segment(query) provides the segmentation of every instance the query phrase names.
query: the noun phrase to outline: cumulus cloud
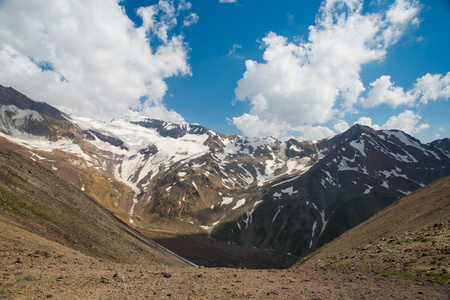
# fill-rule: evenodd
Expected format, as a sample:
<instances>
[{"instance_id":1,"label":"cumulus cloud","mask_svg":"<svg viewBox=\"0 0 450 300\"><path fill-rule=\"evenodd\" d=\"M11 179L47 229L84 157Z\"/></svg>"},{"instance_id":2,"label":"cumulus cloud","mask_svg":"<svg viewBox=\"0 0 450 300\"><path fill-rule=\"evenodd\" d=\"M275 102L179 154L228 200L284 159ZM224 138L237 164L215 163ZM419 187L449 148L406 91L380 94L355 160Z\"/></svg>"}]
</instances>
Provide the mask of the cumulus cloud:
<instances>
[{"instance_id":1,"label":"cumulus cloud","mask_svg":"<svg viewBox=\"0 0 450 300\"><path fill-rule=\"evenodd\" d=\"M334 129L339 132L343 132L349 129L350 128L347 122L343 121L339 122L334 125Z\"/></svg>"},{"instance_id":2,"label":"cumulus cloud","mask_svg":"<svg viewBox=\"0 0 450 300\"><path fill-rule=\"evenodd\" d=\"M398 129L410 134L418 133L425 129L429 129L429 125L425 123L419 124L419 122L422 117L416 114L410 110L407 110L397 116L393 116L381 127L384 129Z\"/></svg>"},{"instance_id":3,"label":"cumulus cloud","mask_svg":"<svg viewBox=\"0 0 450 300\"><path fill-rule=\"evenodd\" d=\"M264 137L269 136L276 137L282 140L286 140L293 137L291 132L301 132L302 134L294 137L301 140L316 140L329 137L335 134L334 132L327 127L321 126L301 125L295 128L287 126L285 122L272 122L260 119L258 116L249 114L243 114L242 116L233 118L232 121L235 125L242 129L246 136L259 137Z\"/></svg>"},{"instance_id":4,"label":"cumulus cloud","mask_svg":"<svg viewBox=\"0 0 450 300\"><path fill-rule=\"evenodd\" d=\"M396 87L391 81L389 76L382 76L370 84L371 88L368 94L368 97L360 100L363 107L374 107L381 104L387 104L395 108L401 105L412 105L418 103L426 104L430 101L435 101L440 99L447 100L450 98L450 72L444 76L440 74L436 74L432 75L428 73L424 76L418 79L411 90L405 92L402 87Z\"/></svg>"},{"instance_id":5,"label":"cumulus cloud","mask_svg":"<svg viewBox=\"0 0 450 300\"><path fill-rule=\"evenodd\" d=\"M361 94L365 89L360 77L361 68L366 63L383 60L388 47L397 42L409 25L417 23L416 17L420 9L416 1L397 0L384 12L363 15L363 0L329 0L323 2L316 20L316 24L309 27L309 37L308 42L292 43L285 37L269 32L263 40L265 51L263 55L264 62L260 63L248 59L245 64L246 70L235 91L237 100L249 102L250 108L249 115L259 122L242 124L238 121L234 124L246 134L252 131L252 126L258 127L260 122L275 124L284 124L283 131L296 131L307 126L322 125L339 116L354 112ZM390 92L396 92L391 86ZM385 79L381 83L387 83Z\"/></svg>"},{"instance_id":6,"label":"cumulus cloud","mask_svg":"<svg viewBox=\"0 0 450 300\"><path fill-rule=\"evenodd\" d=\"M394 87L392 82L390 76L382 76L374 82L370 84L371 88L368 94L367 98L362 100L362 105L365 107L374 107L383 103L387 104L395 108L400 105L407 104L411 104L415 102L415 98L412 94L404 92L403 88L399 87Z\"/></svg>"},{"instance_id":7,"label":"cumulus cloud","mask_svg":"<svg viewBox=\"0 0 450 300\"><path fill-rule=\"evenodd\" d=\"M283 135L284 124L280 124L270 123L264 120L259 119L258 115L243 114L242 116L233 118L232 122L245 133L245 135L254 137L261 136L265 137L266 136L275 136L279 137L279 136Z\"/></svg>"},{"instance_id":8,"label":"cumulus cloud","mask_svg":"<svg viewBox=\"0 0 450 300\"><path fill-rule=\"evenodd\" d=\"M415 134L429 128L429 124L425 123L419 123L422 117L410 110L405 110L405 111L396 116L390 117L385 124L381 125L372 124L372 119L368 117L362 117L357 121L353 124L359 124L369 126L377 130L382 129L396 129L401 130L409 134Z\"/></svg>"},{"instance_id":9,"label":"cumulus cloud","mask_svg":"<svg viewBox=\"0 0 450 300\"><path fill-rule=\"evenodd\" d=\"M0 81L2 85L12 86L36 100L45 101L74 114L103 118L109 118L126 113L130 109L151 112L154 117L170 118L174 121L184 121L180 115L173 111L167 110L162 100L168 88L164 80L169 77L192 74L188 61L188 48L181 34L173 34L171 30L177 26L177 19L186 16L184 26L192 25L197 19L196 14L189 14L190 4L182 0L177 6L171 1L161 0L155 5L140 8L135 12L142 20L142 25L138 27L128 18L118 0L85 0L81 1L69 0L37 0L32 2L24 0L7 0L2 2L0 13Z\"/></svg>"},{"instance_id":10,"label":"cumulus cloud","mask_svg":"<svg viewBox=\"0 0 450 300\"><path fill-rule=\"evenodd\" d=\"M373 126L372 123L372 119L368 117L362 117L358 119L354 124L364 125L367 126L371 127Z\"/></svg>"},{"instance_id":11,"label":"cumulus cloud","mask_svg":"<svg viewBox=\"0 0 450 300\"><path fill-rule=\"evenodd\" d=\"M438 74L432 75L428 73L424 76L418 79L413 89L413 94L419 99L421 103L427 104L427 102L431 101L435 101L439 99L449 100L450 96L450 71L444 76Z\"/></svg>"}]
</instances>

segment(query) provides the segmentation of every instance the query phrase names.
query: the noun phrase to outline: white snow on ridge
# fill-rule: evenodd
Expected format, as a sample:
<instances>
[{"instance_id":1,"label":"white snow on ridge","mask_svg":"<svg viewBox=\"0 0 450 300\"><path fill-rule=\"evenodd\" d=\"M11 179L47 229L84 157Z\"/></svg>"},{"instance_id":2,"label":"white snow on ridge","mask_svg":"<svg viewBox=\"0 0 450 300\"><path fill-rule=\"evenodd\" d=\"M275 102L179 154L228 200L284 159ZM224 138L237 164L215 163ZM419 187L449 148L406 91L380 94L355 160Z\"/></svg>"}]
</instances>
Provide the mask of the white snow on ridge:
<instances>
[{"instance_id":1,"label":"white snow on ridge","mask_svg":"<svg viewBox=\"0 0 450 300\"><path fill-rule=\"evenodd\" d=\"M24 147L28 149L41 151L46 152L52 152L55 150L60 150L74 155L84 160L89 166L93 166L94 160L81 149L79 145L73 143L73 141L66 139L61 139L55 142L49 141L39 137L28 139L16 137L13 138L9 135L0 132L0 136L14 143Z\"/></svg>"},{"instance_id":2,"label":"white snow on ridge","mask_svg":"<svg viewBox=\"0 0 450 300\"><path fill-rule=\"evenodd\" d=\"M271 186L274 187L290 182L295 180L299 178L301 176L299 175L297 176L295 176L286 180L285 180L274 185Z\"/></svg>"},{"instance_id":3,"label":"white snow on ridge","mask_svg":"<svg viewBox=\"0 0 450 300\"><path fill-rule=\"evenodd\" d=\"M399 170L394 169L390 171L384 170L386 171L380 171L379 173L383 174L386 177L384 178L393 177L401 177L407 179L409 179L406 175L402 174L398 174L397 171Z\"/></svg>"},{"instance_id":4,"label":"white snow on ridge","mask_svg":"<svg viewBox=\"0 0 450 300\"><path fill-rule=\"evenodd\" d=\"M390 136L395 136L398 140L407 146L411 146L416 148L420 150L427 156L433 155L436 159L441 160L440 158L434 151L428 150L424 148L417 142L407 137L403 132L397 131L385 131L383 132Z\"/></svg>"},{"instance_id":5,"label":"white snow on ridge","mask_svg":"<svg viewBox=\"0 0 450 300\"><path fill-rule=\"evenodd\" d=\"M361 140L357 142L355 141L350 142L350 145L361 153L362 156L367 157L367 156L364 150L365 148L364 142L365 141Z\"/></svg>"},{"instance_id":6,"label":"white snow on ridge","mask_svg":"<svg viewBox=\"0 0 450 300\"><path fill-rule=\"evenodd\" d=\"M338 170L341 171L354 171L359 172L359 167L351 167L347 165L347 161L348 161L352 162L348 159L349 158L343 157L338 166Z\"/></svg>"},{"instance_id":7,"label":"white snow on ridge","mask_svg":"<svg viewBox=\"0 0 450 300\"><path fill-rule=\"evenodd\" d=\"M169 137L163 137L154 129L144 127L130 123L123 119L117 119L107 123L86 118L72 117L72 121L82 129L87 130L94 130L106 135L114 137L123 141L129 150L129 154L135 154L153 144L158 145L158 153L165 153L168 158L172 158L176 161L187 159L193 159L206 153L210 149L203 144L209 135L199 135L187 134L182 138L176 139ZM112 149L106 149L110 151Z\"/></svg>"},{"instance_id":8,"label":"white snow on ridge","mask_svg":"<svg viewBox=\"0 0 450 300\"><path fill-rule=\"evenodd\" d=\"M27 109L21 109L13 105L2 105L0 108L0 120L6 120L7 118L6 113L12 113L11 121L12 120L15 127L12 128L6 124L0 121L0 128L8 132L15 136L22 136L24 132L20 132L16 127L20 127L24 125L29 120L40 122L44 120L42 116L36 111Z\"/></svg>"},{"instance_id":9,"label":"white snow on ridge","mask_svg":"<svg viewBox=\"0 0 450 300\"><path fill-rule=\"evenodd\" d=\"M82 129L87 130L93 130L109 136L114 137L123 141L128 150L121 149L110 144L96 139L90 143L102 150L113 154L123 156L122 163L116 170L115 177L128 185L138 192L137 183L152 172L152 177L156 175L163 164L172 164L179 161L189 161L203 155L209 151L209 148L203 144L209 136L207 134L199 135L187 134L182 138L176 139L169 137L163 137L154 129L144 127L130 123L127 118L120 118L107 123L86 118L76 117L71 116L71 120ZM150 161L146 161L140 151L147 148L152 145L157 145L158 151ZM173 125L169 123L165 126L168 128ZM134 182L131 178L137 178ZM135 176L137 171L139 176Z\"/></svg>"}]
</instances>

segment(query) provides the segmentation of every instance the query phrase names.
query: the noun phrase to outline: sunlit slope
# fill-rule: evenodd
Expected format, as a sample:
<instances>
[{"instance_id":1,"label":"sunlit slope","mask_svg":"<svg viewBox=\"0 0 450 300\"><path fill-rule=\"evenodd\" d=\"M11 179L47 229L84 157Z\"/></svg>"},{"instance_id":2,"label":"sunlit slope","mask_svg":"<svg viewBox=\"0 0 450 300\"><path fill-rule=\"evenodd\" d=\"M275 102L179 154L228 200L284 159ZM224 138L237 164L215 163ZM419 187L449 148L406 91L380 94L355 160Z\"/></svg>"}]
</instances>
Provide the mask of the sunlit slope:
<instances>
[{"instance_id":1,"label":"sunlit slope","mask_svg":"<svg viewBox=\"0 0 450 300\"><path fill-rule=\"evenodd\" d=\"M82 252L87 255L122 262L132 262L166 264L179 264L176 258L159 249L158 245L138 233L119 220L95 201L87 196L70 184L62 180L39 164L12 152L0 148L0 212L3 220L8 220L21 225L21 227L44 238Z\"/></svg>"},{"instance_id":2,"label":"sunlit slope","mask_svg":"<svg viewBox=\"0 0 450 300\"><path fill-rule=\"evenodd\" d=\"M334 268L340 268L378 273L382 275L393 275L421 281L425 280L449 287L450 276L450 177L446 177L433 182L401 199L358 226L348 231L333 241L325 245L299 262L304 266Z\"/></svg>"}]
</instances>

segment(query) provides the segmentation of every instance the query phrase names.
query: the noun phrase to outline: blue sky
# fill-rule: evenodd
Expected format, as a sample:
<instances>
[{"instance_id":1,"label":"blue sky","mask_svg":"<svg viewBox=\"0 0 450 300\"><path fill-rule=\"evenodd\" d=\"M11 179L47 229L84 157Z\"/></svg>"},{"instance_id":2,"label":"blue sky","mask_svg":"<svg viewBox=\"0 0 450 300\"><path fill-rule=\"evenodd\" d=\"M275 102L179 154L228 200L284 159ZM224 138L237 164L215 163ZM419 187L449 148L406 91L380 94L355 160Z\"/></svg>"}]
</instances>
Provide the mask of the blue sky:
<instances>
[{"instance_id":1,"label":"blue sky","mask_svg":"<svg viewBox=\"0 0 450 300\"><path fill-rule=\"evenodd\" d=\"M376 129L401 129L425 142L450 136L450 56L450 0L382 0L272 1L250 0L223 1L215 0L168 1L94 0L89 1L55 0L0 0L0 84L13 87L36 100L47 102L69 113L107 120L119 115L134 113L177 122L198 123L221 133L284 138L320 139L341 132L356 123L368 125Z\"/></svg>"}]
</instances>

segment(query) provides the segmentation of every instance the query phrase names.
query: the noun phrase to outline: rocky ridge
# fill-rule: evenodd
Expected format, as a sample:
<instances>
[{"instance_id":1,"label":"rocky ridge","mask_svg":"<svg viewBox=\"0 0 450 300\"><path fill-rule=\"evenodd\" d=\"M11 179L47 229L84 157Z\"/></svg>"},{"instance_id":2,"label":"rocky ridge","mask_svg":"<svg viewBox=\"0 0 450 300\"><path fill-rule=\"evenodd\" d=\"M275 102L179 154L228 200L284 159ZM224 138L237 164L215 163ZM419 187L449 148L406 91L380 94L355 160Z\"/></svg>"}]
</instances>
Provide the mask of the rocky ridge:
<instances>
[{"instance_id":1,"label":"rocky ridge","mask_svg":"<svg viewBox=\"0 0 450 300\"><path fill-rule=\"evenodd\" d=\"M203 241L208 241L210 237L223 242L245 247L256 247L294 256L303 256L368 218L391 203L434 180L450 174L450 159L445 141L426 145L403 132L391 130L376 131L367 127L356 125L347 131L334 137L319 141L300 141L292 139L284 142L269 138L254 138L223 135L198 125L180 124L132 116L115 119L108 123L66 115L45 104L32 101L10 88L1 87L0 145L36 160L96 200L126 223L143 230L165 230L181 234L203 236Z\"/></svg>"}]
</instances>

